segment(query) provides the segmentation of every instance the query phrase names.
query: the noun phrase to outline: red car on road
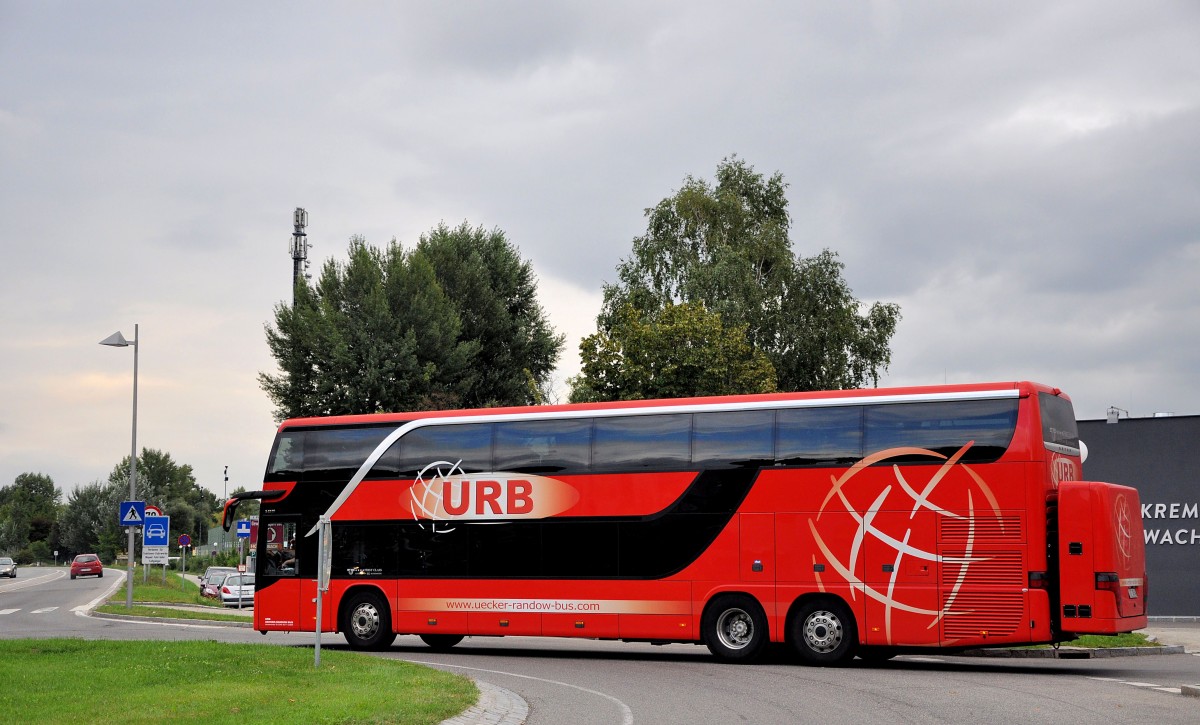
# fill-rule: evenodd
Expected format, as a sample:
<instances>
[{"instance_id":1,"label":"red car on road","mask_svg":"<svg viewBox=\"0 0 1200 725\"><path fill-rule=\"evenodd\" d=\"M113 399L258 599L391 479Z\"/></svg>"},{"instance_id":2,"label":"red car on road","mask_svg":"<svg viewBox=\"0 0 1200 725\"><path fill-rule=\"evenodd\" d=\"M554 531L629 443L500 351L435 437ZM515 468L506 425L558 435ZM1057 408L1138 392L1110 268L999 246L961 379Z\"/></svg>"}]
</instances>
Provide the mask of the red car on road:
<instances>
[{"instance_id":1,"label":"red car on road","mask_svg":"<svg viewBox=\"0 0 1200 725\"><path fill-rule=\"evenodd\" d=\"M77 576L92 575L103 578L103 566L98 556L94 554L80 554L75 557L71 564L70 573L70 577L73 581Z\"/></svg>"}]
</instances>

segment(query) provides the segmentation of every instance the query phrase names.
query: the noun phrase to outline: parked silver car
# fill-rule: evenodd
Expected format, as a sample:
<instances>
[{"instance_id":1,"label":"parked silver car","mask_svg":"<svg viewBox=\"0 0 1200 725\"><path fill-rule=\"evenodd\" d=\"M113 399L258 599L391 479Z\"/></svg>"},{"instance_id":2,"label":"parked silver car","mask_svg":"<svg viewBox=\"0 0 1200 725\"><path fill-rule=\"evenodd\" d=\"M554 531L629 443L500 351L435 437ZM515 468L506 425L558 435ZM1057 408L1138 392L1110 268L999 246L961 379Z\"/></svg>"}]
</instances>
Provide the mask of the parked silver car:
<instances>
[{"instance_id":1,"label":"parked silver car","mask_svg":"<svg viewBox=\"0 0 1200 725\"><path fill-rule=\"evenodd\" d=\"M231 573L237 573L236 567L209 566L205 571L199 583L203 595L215 597L216 595L214 584L219 585L224 576ZM205 594L205 589L213 589L212 594Z\"/></svg>"},{"instance_id":2,"label":"parked silver car","mask_svg":"<svg viewBox=\"0 0 1200 725\"><path fill-rule=\"evenodd\" d=\"M255 575L250 573L242 574L235 573L226 576L220 587L220 598L225 607L237 607L240 601L242 606L253 606Z\"/></svg>"},{"instance_id":3,"label":"parked silver car","mask_svg":"<svg viewBox=\"0 0 1200 725\"><path fill-rule=\"evenodd\" d=\"M0 576L12 578L16 578L17 565L14 560L8 557L0 557Z\"/></svg>"}]
</instances>

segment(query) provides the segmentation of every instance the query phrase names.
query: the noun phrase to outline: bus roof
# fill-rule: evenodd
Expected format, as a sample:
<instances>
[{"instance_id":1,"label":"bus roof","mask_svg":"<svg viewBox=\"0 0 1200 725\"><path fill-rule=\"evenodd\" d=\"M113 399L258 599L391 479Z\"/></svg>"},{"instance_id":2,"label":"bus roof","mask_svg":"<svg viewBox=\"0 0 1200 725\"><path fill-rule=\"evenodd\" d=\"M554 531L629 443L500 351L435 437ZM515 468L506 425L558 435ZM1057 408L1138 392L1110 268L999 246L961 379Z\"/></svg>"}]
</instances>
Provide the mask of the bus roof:
<instances>
[{"instance_id":1,"label":"bus roof","mask_svg":"<svg viewBox=\"0 0 1200 725\"><path fill-rule=\"evenodd\" d=\"M772 404L806 402L817 405L833 405L872 402L909 402L919 400L955 399L985 397L990 393L1024 396L1036 392L1064 395L1059 389L1028 381L821 391L662 399L650 399L552 405L398 412L372 414L302 417L285 420L279 430L298 427L349 426L398 423L417 419L503 417L536 414L585 414L604 411L655 409L661 411L674 408L698 410L743 407L768 407Z\"/></svg>"}]
</instances>

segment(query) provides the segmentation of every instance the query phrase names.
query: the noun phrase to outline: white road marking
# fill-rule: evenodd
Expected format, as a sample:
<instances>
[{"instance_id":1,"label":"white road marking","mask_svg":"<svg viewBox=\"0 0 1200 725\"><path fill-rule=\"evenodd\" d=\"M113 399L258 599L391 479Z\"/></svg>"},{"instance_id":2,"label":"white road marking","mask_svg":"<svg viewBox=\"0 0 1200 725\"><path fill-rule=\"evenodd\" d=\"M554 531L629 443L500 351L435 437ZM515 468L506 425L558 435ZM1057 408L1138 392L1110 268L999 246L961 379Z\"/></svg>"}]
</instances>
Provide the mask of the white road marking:
<instances>
[{"instance_id":1,"label":"white road marking","mask_svg":"<svg viewBox=\"0 0 1200 725\"><path fill-rule=\"evenodd\" d=\"M454 665L442 662L435 662L412 660L406 660L414 663L437 667L448 667L458 669L502 675L533 680L570 688L601 697L611 701L620 708L622 715L622 725L632 725L634 721L630 708L624 703L615 697L601 692L576 685L559 681L509 672Z\"/></svg>"},{"instance_id":2,"label":"white road marking","mask_svg":"<svg viewBox=\"0 0 1200 725\"><path fill-rule=\"evenodd\" d=\"M11 581L5 585L0 585L0 592L7 592L16 591L51 582L56 581L67 576L67 572L59 570L60 571L53 571L43 574L39 574L17 581Z\"/></svg>"},{"instance_id":3,"label":"white road marking","mask_svg":"<svg viewBox=\"0 0 1200 725\"><path fill-rule=\"evenodd\" d=\"M1155 690L1172 694L1182 694L1182 689L1179 687L1162 686L1154 683L1150 683L1120 680L1116 678L1093 676L1088 676L1088 679L1114 683Z\"/></svg>"},{"instance_id":4,"label":"white road marking","mask_svg":"<svg viewBox=\"0 0 1200 725\"><path fill-rule=\"evenodd\" d=\"M14 613L20 610L18 609L2 609L4 610L0 610L0 615L5 615Z\"/></svg>"},{"instance_id":5,"label":"white road marking","mask_svg":"<svg viewBox=\"0 0 1200 725\"><path fill-rule=\"evenodd\" d=\"M40 614L52 612L58 609L58 606L49 607L33 610L30 614Z\"/></svg>"}]
</instances>

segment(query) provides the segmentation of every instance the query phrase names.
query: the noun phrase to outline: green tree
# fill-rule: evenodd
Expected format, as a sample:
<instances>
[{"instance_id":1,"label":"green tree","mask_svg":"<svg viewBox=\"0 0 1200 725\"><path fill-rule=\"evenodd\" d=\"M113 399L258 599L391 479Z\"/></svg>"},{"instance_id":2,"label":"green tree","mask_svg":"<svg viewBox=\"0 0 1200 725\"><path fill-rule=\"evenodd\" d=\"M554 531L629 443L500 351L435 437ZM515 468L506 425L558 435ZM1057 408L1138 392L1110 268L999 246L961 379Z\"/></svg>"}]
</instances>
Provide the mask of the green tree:
<instances>
[{"instance_id":1,"label":"green tree","mask_svg":"<svg viewBox=\"0 0 1200 725\"><path fill-rule=\"evenodd\" d=\"M348 262L326 261L315 289L299 284L294 306L276 305L276 328L266 327L268 344L281 369L279 375L259 374L260 383L275 404L277 418L429 409L458 402L466 388L465 377L476 346L459 338L461 326L452 304L442 291L427 260L404 252L394 240L383 253L357 236L350 241Z\"/></svg>"},{"instance_id":2,"label":"green tree","mask_svg":"<svg viewBox=\"0 0 1200 725\"><path fill-rule=\"evenodd\" d=\"M208 523L220 504L215 494L197 484L191 465L176 463L170 454L157 450L144 448L138 458L136 490L138 499L160 508L171 520L172 541L180 534L188 533L197 544L207 542ZM121 493L118 501L128 499L129 457L124 457L109 475L109 486Z\"/></svg>"},{"instance_id":3,"label":"green tree","mask_svg":"<svg viewBox=\"0 0 1200 725\"><path fill-rule=\"evenodd\" d=\"M123 533L117 521L117 514L120 502L127 498L128 484L95 481L75 489L69 496L60 518L60 543L64 550L64 556L82 553L96 553L106 562L112 562L119 551L123 550Z\"/></svg>"},{"instance_id":4,"label":"green tree","mask_svg":"<svg viewBox=\"0 0 1200 725\"><path fill-rule=\"evenodd\" d=\"M797 258L792 251L786 184L778 172L767 179L735 156L718 164L715 185L688 175L679 191L646 211L647 233L634 239L632 255L618 265L618 282L605 286L603 308L597 319L599 333L610 334L626 305L650 316L672 304L702 303L731 329L744 326L747 343L772 361L779 391L858 387L876 383L891 360L889 342L901 317L898 305L875 302L868 307L854 298L842 275L843 266L829 249L809 258ZM596 388L585 373L576 379L576 384Z\"/></svg>"},{"instance_id":5,"label":"green tree","mask_svg":"<svg viewBox=\"0 0 1200 725\"><path fill-rule=\"evenodd\" d=\"M346 264L328 260L315 287L300 285L293 305L277 304L274 327L266 326L267 342L281 370L277 375L259 373L260 384L276 406L276 418L414 410L536 402L560 351L563 338L552 333L536 301L536 287L530 267L498 231L487 233L463 225L454 231L440 225L408 253L394 240L384 251L370 246L359 236L351 240Z\"/></svg>"},{"instance_id":6,"label":"green tree","mask_svg":"<svg viewBox=\"0 0 1200 725\"><path fill-rule=\"evenodd\" d=\"M587 337L581 343L582 370L580 376L573 380L572 402L641 399L659 397L773 392L775 388L775 371L765 354L752 348L747 340L745 324L726 329L719 314L705 310L703 303L668 304L652 314L644 313L627 304L617 311L610 328Z\"/></svg>"},{"instance_id":7,"label":"green tree","mask_svg":"<svg viewBox=\"0 0 1200 725\"><path fill-rule=\"evenodd\" d=\"M38 542L48 543L53 535L54 524L58 516L62 492L56 487L50 477L42 474L22 473L16 477L12 485L0 488L0 552L10 552L15 555L25 554L19 558L28 559L31 544Z\"/></svg>"},{"instance_id":8,"label":"green tree","mask_svg":"<svg viewBox=\"0 0 1200 725\"><path fill-rule=\"evenodd\" d=\"M499 229L472 228L465 222L452 229L442 224L421 237L416 251L431 262L438 281L457 311L462 325L461 337L478 346L472 365L474 374L469 380L462 404L466 407L539 404L545 401L552 371L564 345L564 337L555 333L537 300L537 281L530 262L522 260L517 249Z\"/></svg>"}]
</instances>

